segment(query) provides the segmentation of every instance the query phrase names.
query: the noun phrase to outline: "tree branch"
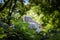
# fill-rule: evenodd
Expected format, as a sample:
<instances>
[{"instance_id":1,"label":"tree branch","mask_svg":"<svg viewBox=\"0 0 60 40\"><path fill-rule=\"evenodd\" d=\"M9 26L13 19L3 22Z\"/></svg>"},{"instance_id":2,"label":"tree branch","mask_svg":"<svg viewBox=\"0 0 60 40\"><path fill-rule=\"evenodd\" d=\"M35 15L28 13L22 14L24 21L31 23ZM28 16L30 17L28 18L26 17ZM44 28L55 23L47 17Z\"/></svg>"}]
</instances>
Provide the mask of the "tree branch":
<instances>
[{"instance_id":1,"label":"tree branch","mask_svg":"<svg viewBox=\"0 0 60 40\"><path fill-rule=\"evenodd\" d=\"M10 0L6 1L4 5L1 7L0 6L0 11L4 10L4 9L8 4Z\"/></svg>"},{"instance_id":2,"label":"tree branch","mask_svg":"<svg viewBox=\"0 0 60 40\"><path fill-rule=\"evenodd\" d=\"M14 10L14 9L16 5L17 0L14 0L14 5L12 5L12 7L9 12L8 17L9 17L8 20L7 24L10 26L11 24L10 19L11 21L11 15ZM11 0L11 1L12 1L13 0Z\"/></svg>"}]
</instances>

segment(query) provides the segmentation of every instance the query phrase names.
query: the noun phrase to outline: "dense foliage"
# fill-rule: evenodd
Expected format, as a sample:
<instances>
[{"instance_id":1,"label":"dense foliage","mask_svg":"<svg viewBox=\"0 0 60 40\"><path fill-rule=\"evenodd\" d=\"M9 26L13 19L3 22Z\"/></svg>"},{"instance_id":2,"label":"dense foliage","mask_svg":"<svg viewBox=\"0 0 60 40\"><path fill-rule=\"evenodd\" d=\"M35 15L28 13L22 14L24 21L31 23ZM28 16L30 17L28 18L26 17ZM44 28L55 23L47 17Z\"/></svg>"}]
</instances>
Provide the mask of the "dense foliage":
<instances>
[{"instance_id":1,"label":"dense foliage","mask_svg":"<svg viewBox=\"0 0 60 40\"><path fill-rule=\"evenodd\" d=\"M4 3L0 4L0 40L60 40L59 36L60 38L60 13L59 15L60 11L60 3L59 5L60 0L26 0L27 1L29 2L25 5L25 0L10 0L4 0ZM22 16L25 14L31 16L35 21L41 24L42 24L42 22L44 27L40 33L37 33L35 30L31 29L28 28L28 23L23 23L22 18Z\"/></svg>"}]
</instances>

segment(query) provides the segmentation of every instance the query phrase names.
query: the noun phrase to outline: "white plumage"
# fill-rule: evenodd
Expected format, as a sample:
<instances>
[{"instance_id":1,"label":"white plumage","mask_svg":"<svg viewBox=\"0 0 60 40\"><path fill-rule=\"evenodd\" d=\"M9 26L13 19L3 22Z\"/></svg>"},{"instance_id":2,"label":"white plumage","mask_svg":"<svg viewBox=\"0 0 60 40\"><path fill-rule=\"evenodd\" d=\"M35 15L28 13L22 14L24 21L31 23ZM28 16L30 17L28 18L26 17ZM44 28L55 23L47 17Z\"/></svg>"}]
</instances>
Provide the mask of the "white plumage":
<instances>
[{"instance_id":1,"label":"white plumage","mask_svg":"<svg viewBox=\"0 0 60 40\"><path fill-rule=\"evenodd\" d=\"M41 29L40 31L40 26L42 26L33 20L31 20L33 19L29 16L24 15L23 18L23 22L28 22L29 23L29 27L30 29L34 29L37 33L40 33Z\"/></svg>"}]
</instances>

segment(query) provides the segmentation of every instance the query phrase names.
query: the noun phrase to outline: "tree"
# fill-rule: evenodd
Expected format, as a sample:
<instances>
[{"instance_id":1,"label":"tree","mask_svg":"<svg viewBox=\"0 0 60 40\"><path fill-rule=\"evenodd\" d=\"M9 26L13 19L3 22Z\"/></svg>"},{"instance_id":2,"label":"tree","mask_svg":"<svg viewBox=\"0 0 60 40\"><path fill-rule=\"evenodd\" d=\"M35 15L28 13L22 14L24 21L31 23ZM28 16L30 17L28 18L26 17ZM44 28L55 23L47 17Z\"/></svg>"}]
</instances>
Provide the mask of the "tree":
<instances>
[{"instance_id":1,"label":"tree","mask_svg":"<svg viewBox=\"0 0 60 40\"><path fill-rule=\"evenodd\" d=\"M28 8L26 7L23 2L24 2L24 0L6 0L5 3L1 5L1 7L0 7L0 13L2 13L2 16L6 16L6 18L3 18L1 17L1 19L3 19L5 23L6 22L8 25L11 25L10 19L11 20L11 16L14 11L16 14L18 12L20 13L20 15L23 15L26 10ZM5 19L7 19L7 23ZM3 14L6 14L6 15ZM25 8L25 9L24 8ZM18 10L18 11L17 11ZM7 11L7 12L6 11ZM7 15L7 16L6 15Z\"/></svg>"},{"instance_id":2,"label":"tree","mask_svg":"<svg viewBox=\"0 0 60 40\"><path fill-rule=\"evenodd\" d=\"M59 38L57 38L58 36L60 37L59 32L60 32L60 14L59 13L60 13L60 4L59 4L60 0L29 0L27 5L24 5L24 0L4 0L4 3L3 4L0 4L0 26L1 27L0 30L1 32L0 33L1 36L0 38L2 38L2 40L4 39L4 40L7 39L7 40L12 39L11 37L13 37L13 40L17 39L17 40L37 40L38 39L38 40L41 40L41 37L42 39L57 40L57 39L60 40ZM35 31L28 28L28 23L24 23L22 22L21 17L22 17L22 15L26 14L26 12L32 10L34 12L38 14L39 17L41 16L41 13L43 16L41 17L41 21L39 21L40 23L41 21L44 23L44 27L45 29L43 29L43 31L40 34L37 35L37 33ZM17 18L15 18L15 14L18 14L19 15L19 17L17 16L19 18L18 21ZM14 23L15 26L14 28L11 28L12 23ZM56 38L54 38L55 36ZM23 36L23 35L25 35ZM36 38L36 37L38 37ZM31 12L30 12L31 13ZM19 13L19 14L18 14ZM38 20L38 19L37 19ZM53 31L53 32L52 31ZM56 36L57 36L57 37ZM22 39L21 39L22 38Z\"/></svg>"}]
</instances>

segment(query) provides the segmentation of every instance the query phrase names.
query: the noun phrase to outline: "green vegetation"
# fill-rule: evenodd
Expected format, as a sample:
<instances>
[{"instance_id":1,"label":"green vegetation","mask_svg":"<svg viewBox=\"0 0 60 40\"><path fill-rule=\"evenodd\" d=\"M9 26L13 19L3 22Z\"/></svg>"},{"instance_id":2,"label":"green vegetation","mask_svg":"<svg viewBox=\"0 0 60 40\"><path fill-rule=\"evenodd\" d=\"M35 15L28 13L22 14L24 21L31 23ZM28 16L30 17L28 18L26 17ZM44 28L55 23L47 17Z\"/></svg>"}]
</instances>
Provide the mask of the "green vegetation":
<instances>
[{"instance_id":1,"label":"green vegetation","mask_svg":"<svg viewBox=\"0 0 60 40\"><path fill-rule=\"evenodd\" d=\"M59 15L60 11L60 3L59 5L60 0L28 0L30 1L26 0L27 1L29 2L25 5L24 2L25 4L24 0L4 0L4 3L0 4L0 40L60 40L60 13ZM35 21L41 24L43 23L44 29L43 27L42 31L38 34L35 30L31 29L28 28L29 24L27 23L23 23L22 18L23 15L28 15L32 17Z\"/></svg>"}]
</instances>

